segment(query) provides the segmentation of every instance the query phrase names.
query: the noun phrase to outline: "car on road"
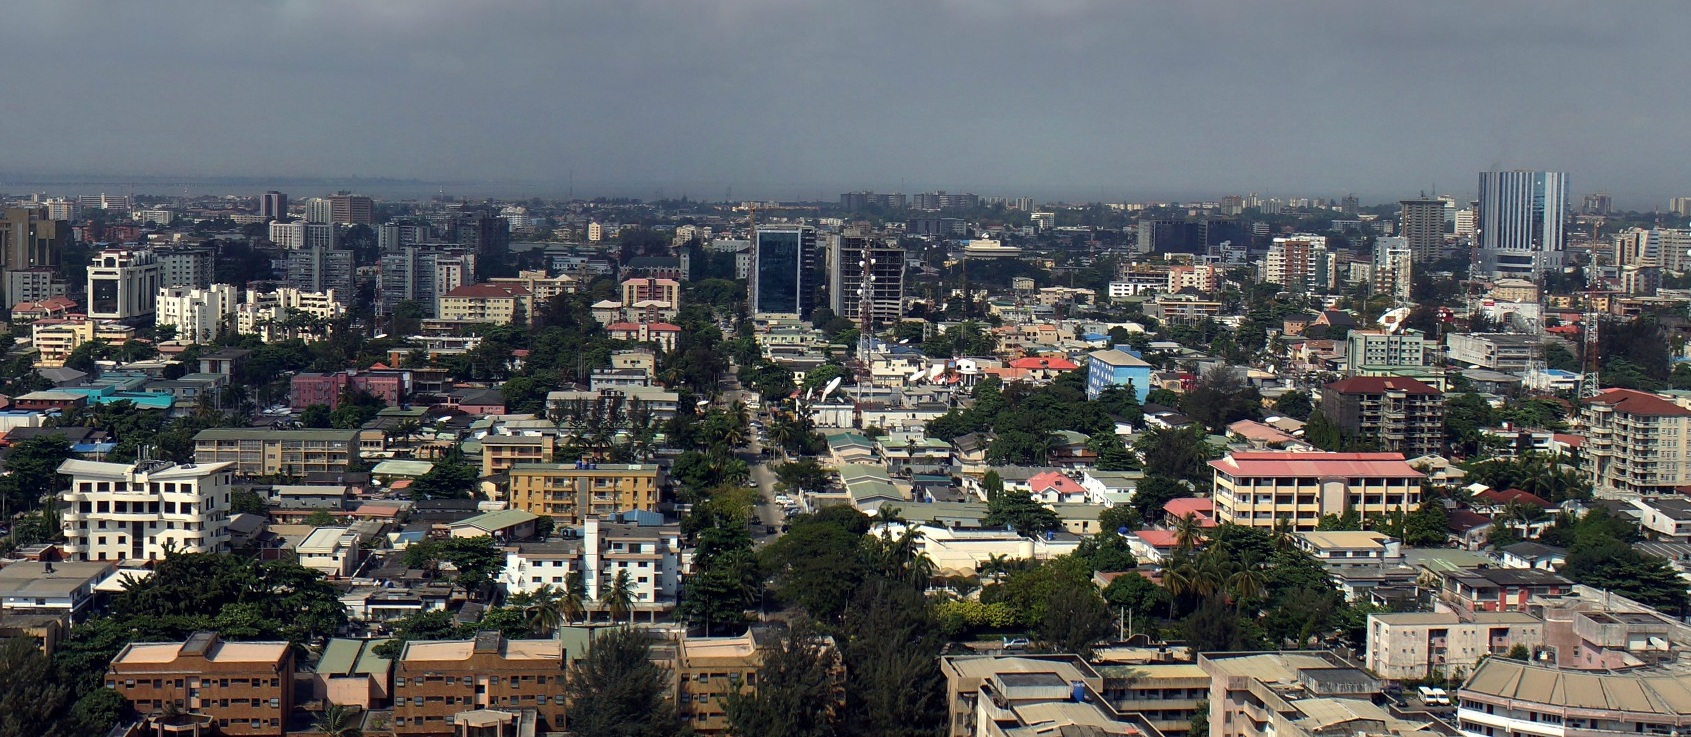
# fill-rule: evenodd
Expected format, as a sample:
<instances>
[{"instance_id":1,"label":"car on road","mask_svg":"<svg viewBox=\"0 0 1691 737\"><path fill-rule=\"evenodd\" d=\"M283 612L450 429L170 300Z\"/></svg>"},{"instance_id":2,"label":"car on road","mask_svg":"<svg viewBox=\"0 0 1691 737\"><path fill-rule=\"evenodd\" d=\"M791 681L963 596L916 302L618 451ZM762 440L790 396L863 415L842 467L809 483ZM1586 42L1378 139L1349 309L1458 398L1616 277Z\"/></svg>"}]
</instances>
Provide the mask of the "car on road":
<instances>
[{"instance_id":1,"label":"car on road","mask_svg":"<svg viewBox=\"0 0 1691 737\"><path fill-rule=\"evenodd\" d=\"M1006 637L1001 639L1001 647L1006 650L1017 649L1025 649L1031 645L1029 638L1023 637L1012 638Z\"/></svg>"},{"instance_id":2,"label":"car on road","mask_svg":"<svg viewBox=\"0 0 1691 737\"><path fill-rule=\"evenodd\" d=\"M764 531L766 535L774 535L777 531L775 526L769 525L764 526Z\"/></svg>"},{"instance_id":3,"label":"car on road","mask_svg":"<svg viewBox=\"0 0 1691 737\"><path fill-rule=\"evenodd\" d=\"M760 517L756 515L753 515L750 520L753 525L759 525L763 524L763 523Z\"/></svg>"}]
</instances>

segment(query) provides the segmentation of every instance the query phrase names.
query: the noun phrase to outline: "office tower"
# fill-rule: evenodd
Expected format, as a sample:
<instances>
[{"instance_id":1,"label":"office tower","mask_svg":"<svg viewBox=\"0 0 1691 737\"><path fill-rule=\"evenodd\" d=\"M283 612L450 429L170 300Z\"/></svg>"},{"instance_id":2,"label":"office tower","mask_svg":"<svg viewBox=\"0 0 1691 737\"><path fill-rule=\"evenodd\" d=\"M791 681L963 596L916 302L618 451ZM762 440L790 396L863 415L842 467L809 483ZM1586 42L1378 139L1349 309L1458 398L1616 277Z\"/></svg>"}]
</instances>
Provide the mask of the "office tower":
<instances>
[{"instance_id":1,"label":"office tower","mask_svg":"<svg viewBox=\"0 0 1691 737\"><path fill-rule=\"evenodd\" d=\"M325 198L310 198L305 205L305 221L318 224L332 224L333 213L332 204Z\"/></svg>"},{"instance_id":2,"label":"office tower","mask_svg":"<svg viewBox=\"0 0 1691 737\"><path fill-rule=\"evenodd\" d=\"M1324 236L1305 234L1299 234L1292 236L1275 238L1266 258L1265 281L1279 285L1289 293L1322 293L1332 289L1336 281L1336 262L1329 250Z\"/></svg>"},{"instance_id":3,"label":"office tower","mask_svg":"<svg viewBox=\"0 0 1691 737\"><path fill-rule=\"evenodd\" d=\"M1476 224L1474 207L1456 210L1452 215L1452 221L1453 233L1458 237L1466 237L1470 238L1474 236Z\"/></svg>"},{"instance_id":4,"label":"office tower","mask_svg":"<svg viewBox=\"0 0 1691 737\"><path fill-rule=\"evenodd\" d=\"M1360 205L1359 198L1353 194L1348 194L1340 200L1340 210L1347 215L1354 215L1358 212Z\"/></svg>"},{"instance_id":5,"label":"office tower","mask_svg":"<svg viewBox=\"0 0 1691 737\"><path fill-rule=\"evenodd\" d=\"M192 344L205 344L215 340L231 322L230 317L234 314L236 305L236 288L230 285L218 284L205 289L175 286L161 288L158 296L156 324L160 326L170 325L176 328L176 340Z\"/></svg>"},{"instance_id":6,"label":"office tower","mask_svg":"<svg viewBox=\"0 0 1691 737\"><path fill-rule=\"evenodd\" d=\"M44 204L47 209L47 219L56 220L68 221L78 219L80 208L76 201L61 198L49 200Z\"/></svg>"},{"instance_id":7,"label":"office tower","mask_svg":"<svg viewBox=\"0 0 1691 737\"><path fill-rule=\"evenodd\" d=\"M1438 259L1442 252L1445 227L1445 204L1442 200L1421 198L1400 201L1400 231L1415 261L1424 262Z\"/></svg>"},{"instance_id":8,"label":"office tower","mask_svg":"<svg viewBox=\"0 0 1691 737\"><path fill-rule=\"evenodd\" d=\"M1691 217L1691 197L1675 197L1670 199L1669 206L1669 211L1674 214L1684 217Z\"/></svg>"},{"instance_id":9,"label":"office tower","mask_svg":"<svg viewBox=\"0 0 1691 737\"><path fill-rule=\"evenodd\" d=\"M1658 258L1658 265L1670 271L1683 272L1691 269L1691 229L1655 228L1648 232L1649 248Z\"/></svg>"},{"instance_id":10,"label":"office tower","mask_svg":"<svg viewBox=\"0 0 1691 737\"><path fill-rule=\"evenodd\" d=\"M161 286L171 287L208 288L215 274L215 254L211 248L185 247L175 247L155 251L155 256L161 267Z\"/></svg>"},{"instance_id":11,"label":"office tower","mask_svg":"<svg viewBox=\"0 0 1691 737\"><path fill-rule=\"evenodd\" d=\"M233 469L226 463L175 464L164 461L141 461L135 464L72 460L64 461L58 472L69 479L68 488L62 492L61 528L67 540L64 550L67 555L85 561L160 560L171 548L181 553L212 553L228 548L226 529Z\"/></svg>"},{"instance_id":12,"label":"office tower","mask_svg":"<svg viewBox=\"0 0 1691 737\"><path fill-rule=\"evenodd\" d=\"M759 226L754 234L754 262L750 291L750 301L753 313L791 315L806 318L815 305L819 281L816 274L816 230L808 225L778 225Z\"/></svg>"},{"instance_id":13,"label":"office tower","mask_svg":"<svg viewBox=\"0 0 1691 737\"><path fill-rule=\"evenodd\" d=\"M333 290L337 300L344 304L351 305L355 294L355 262L353 251L332 249L320 246L314 246L288 252L285 285L307 292L324 292Z\"/></svg>"},{"instance_id":14,"label":"office tower","mask_svg":"<svg viewBox=\"0 0 1691 737\"><path fill-rule=\"evenodd\" d=\"M395 223L389 222L377 227L378 244L379 250L385 253L396 251L406 246L425 244L432 240L432 230L430 224Z\"/></svg>"},{"instance_id":15,"label":"office tower","mask_svg":"<svg viewBox=\"0 0 1691 737\"><path fill-rule=\"evenodd\" d=\"M112 213L128 213L132 208L132 199L128 196L111 196L103 194L97 195L82 195L77 198L78 207L84 210L91 209L100 209Z\"/></svg>"},{"instance_id":16,"label":"office tower","mask_svg":"<svg viewBox=\"0 0 1691 737\"><path fill-rule=\"evenodd\" d=\"M1411 300L1413 272L1413 251L1404 237L1383 237L1376 240L1373 264L1374 292L1381 294L1389 294L1403 302Z\"/></svg>"},{"instance_id":17,"label":"office tower","mask_svg":"<svg viewBox=\"0 0 1691 737\"><path fill-rule=\"evenodd\" d=\"M1585 196L1583 201L1582 212L1589 215L1607 215L1612 212L1613 204L1611 195L1605 192L1597 192Z\"/></svg>"},{"instance_id":18,"label":"office tower","mask_svg":"<svg viewBox=\"0 0 1691 737\"><path fill-rule=\"evenodd\" d=\"M328 198L330 211L329 222L339 224L374 224L373 200L369 196L338 194Z\"/></svg>"},{"instance_id":19,"label":"office tower","mask_svg":"<svg viewBox=\"0 0 1691 737\"><path fill-rule=\"evenodd\" d=\"M1565 225L1568 212L1566 175L1560 172L1518 171L1484 172L1479 175L1479 201L1477 223L1482 268L1497 277L1518 277L1533 280L1546 271L1563 267L1566 245Z\"/></svg>"},{"instance_id":20,"label":"office tower","mask_svg":"<svg viewBox=\"0 0 1691 737\"><path fill-rule=\"evenodd\" d=\"M1203 250L1203 236L1198 223L1179 220L1142 220L1138 221L1137 240L1137 252L1142 253L1196 253Z\"/></svg>"},{"instance_id":21,"label":"office tower","mask_svg":"<svg viewBox=\"0 0 1691 737\"><path fill-rule=\"evenodd\" d=\"M1229 195L1222 198L1220 204L1220 210L1222 215L1227 216L1236 216L1242 214L1245 208L1244 197L1237 195Z\"/></svg>"},{"instance_id":22,"label":"office tower","mask_svg":"<svg viewBox=\"0 0 1691 737\"><path fill-rule=\"evenodd\" d=\"M462 285L474 282L477 258L473 252L455 247L423 246L406 246L395 252L382 254L379 262L378 293L383 314L390 314L399 302L410 300L416 302L429 316L434 314L438 297Z\"/></svg>"},{"instance_id":23,"label":"office tower","mask_svg":"<svg viewBox=\"0 0 1691 737\"><path fill-rule=\"evenodd\" d=\"M105 248L92 258L87 270L88 317L123 320L155 314L156 300L161 284L161 269L151 248L119 248Z\"/></svg>"},{"instance_id":24,"label":"office tower","mask_svg":"<svg viewBox=\"0 0 1691 737\"><path fill-rule=\"evenodd\" d=\"M0 264L7 270L57 266L62 252L69 240L70 228L67 222L52 219L46 206L7 208L0 217L0 260Z\"/></svg>"},{"instance_id":25,"label":"office tower","mask_svg":"<svg viewBox=\"0 0 1691 737\"><path fill-rule=\"evenodd\" d=\"M285 222L274 221L269 224L269 239L285 250L294 250L311 247L333 248L339 241L336 227L330 224L304 221Z\"/></svg>"},{"instance_id":26,"label":"office tower","mask_svg":"<svg viewBox=\"0 0 1691 737\"><path fill-rule=\"evenodd\" d=\"M830 307L837 315L856 322L860 320L864 298L868 297L870 304L870 318L875 323L896 322L903 314L902 302L904 293L905 251L885 236L873 233L866 224L854 224L830 239L829 268L829 287ZM866 296L863 291L865 266L871 278Z\"/></svg>"},{"instance_id":27,"label":"office tower","mask_svg":"<svg viewBox=\"0 0 1691 737\"><path fill-rule=\"evenodd\" d=\"M454 217L453 226L457 243L476 254L477 262L485 268L502 263L508 254L510 239L509 223L494 212L486 210L475 210Z\"/></svg>"},{"instance_id":28,"label":"office tower","mask_svg":"<svg viewBox=\"0 0 1691 737\"><path fill-rule=\"evenodd\" d=\"M259 212L259 216L266 220L274 220L287 217L288 202L286 194L276 191L267 191L261 196Z\"/></svg>"},{"instance_id":29,"label":"office tower","mask_svg":"<svg viewBox=\"0 0 1691 737\"><path fill-rule=\"evenodd\" d=\"M5 298L11 306L26 302L35 302L66 295L68 286L61 280L53 269L42 267L5 271Z\"/></svg>"}]
</instances>

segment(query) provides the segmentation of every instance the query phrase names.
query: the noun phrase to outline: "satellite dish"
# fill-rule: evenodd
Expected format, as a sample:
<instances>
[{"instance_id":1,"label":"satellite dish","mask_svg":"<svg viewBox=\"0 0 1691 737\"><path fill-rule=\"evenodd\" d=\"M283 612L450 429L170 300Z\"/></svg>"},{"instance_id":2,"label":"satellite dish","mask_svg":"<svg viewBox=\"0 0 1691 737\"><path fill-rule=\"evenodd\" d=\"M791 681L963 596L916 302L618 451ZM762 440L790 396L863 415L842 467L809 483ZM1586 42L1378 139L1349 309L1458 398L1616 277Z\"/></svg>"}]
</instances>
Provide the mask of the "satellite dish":
<instances>
[{"instance_id":1,"label":"satellite dish","mask_svg":"<svg viewBox=\"0 0 1691 737\"><path fill-rule=\"evenodd\" d=\"M843 380L843 376L836 376L826 385L822 392L821 397L824 400L842 384Z\"/></svg>"},{"instance_id":2,"label":"satellite dish","mask_svg":"<svg viewBox=\"0 0 1691 737\"><path fill-rule=\"evenodd\" d=\"M935 364L929 371L928 379L931 380L938 377L945 372L946 368L945 364Z\"/></svg>"},{"instance_id":3,"label":"satellite dish","mask_svg":"<svg viewBox=\"0 0 1691 737\"><path fill-rule=\"evenodd\" d=\"M911 374L906 380L911 383L920 382L926 373L926 369L919 369Z\"/></svg>"}]
</instances>

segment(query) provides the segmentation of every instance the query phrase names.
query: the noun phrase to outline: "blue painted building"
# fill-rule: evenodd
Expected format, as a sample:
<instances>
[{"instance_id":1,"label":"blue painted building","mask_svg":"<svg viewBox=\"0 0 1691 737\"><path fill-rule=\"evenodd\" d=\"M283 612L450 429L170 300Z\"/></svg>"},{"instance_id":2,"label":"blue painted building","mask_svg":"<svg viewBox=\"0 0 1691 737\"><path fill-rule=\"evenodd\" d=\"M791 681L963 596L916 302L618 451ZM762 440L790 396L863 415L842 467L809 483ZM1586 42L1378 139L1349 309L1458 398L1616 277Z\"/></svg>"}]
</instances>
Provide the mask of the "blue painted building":
<instances>
[{"instance_id":1,"label":"blue painted building","mask_svg":"<svg viewBox=\"0 0 1691 737\"><path fill-rule=\"evenodd\" d=\"M1090 352L1088 359L1087 395L1089 400L1095 399L1110 386L1125 385L1131 382L1138 400L1143 402L1149 390L1152 366L1131 352L1118 348Z\"/></svg>"}]
</instances>

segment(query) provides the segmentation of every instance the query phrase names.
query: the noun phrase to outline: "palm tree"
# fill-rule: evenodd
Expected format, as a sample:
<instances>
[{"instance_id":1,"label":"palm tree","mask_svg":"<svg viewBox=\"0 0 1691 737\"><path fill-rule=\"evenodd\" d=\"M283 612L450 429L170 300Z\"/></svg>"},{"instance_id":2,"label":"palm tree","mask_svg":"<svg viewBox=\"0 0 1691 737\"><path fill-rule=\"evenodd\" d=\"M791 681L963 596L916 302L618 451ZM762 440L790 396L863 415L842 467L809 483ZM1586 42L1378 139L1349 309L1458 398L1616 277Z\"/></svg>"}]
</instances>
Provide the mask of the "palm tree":
<instances>
[{"instance_id":1,"label":"palm tree","mask_svg":"<svg viewBox=\"0 0 1691 737\"><path fill-rule=\"evenodd\" d=\"M1240 569L1227 579L1227 587L1234 600L1237 614L1239 607L1244 600L1260 598L1266 595L1266 583L1260 570L1250 567Z\"/></svg>"},{"instance_id":2,"label":"palm tree","mask_svg":"<svg viewBox=\"0 0 1691 737\"><path fill-rule=\"evenodd\" d=\"M1189 512L1174 522L1173 529L1175 537L1176 548L1181 551L1190 551L1196 548L1203 540L1203 529L1195 514Z\"/></svg>"},{"instance_id":3,"label":"palm tree","mask_svg":"<svg viewBox=\"0 0 1691 737\"><path fill-rule=\"evenodd\" d=\"M564 588L558 598L558 609L568 623L573 623L583 618L586 613L586 606L585 583L581 572L575 571L568 574Z\"/></svg>"},{"instance_id":4,"label":"palm tree","mask_svg":"<svg viewBox=\"0 0 1691 737\"><path fill-rule=\"evenodd\" d=\"M562 623L563 617L560 609L561 593L549 585L544 585L530 596L530 602L524 609L528 622L536 631L549 634L556 631Z\"/></svg>"},{"instance_id":5,"label":"palm tree","mask_svg":"<svg viewBox=\"0 0 1691 737\"><path fill-rule=\"evenodd\" d=\"M1170 593L1169 614L1169 619L1173 619L1175 615L1175 608L1179 598L1193 592L1195 572L1192 568L1189 560L1183 560L1175 564L1165 567L1162 572L1162 581L1164 588Z\"/></svg>"},{"instance_id":6,"label":"palm tree","mask_svg":"<svg viewBox=\"0 0 1691 737\"><path fill-rule=\"evenodd\" d=\"M979 573L990 576L994 583L999 582L1004 574L1008 571L1009 559L1006 554L989 554L986 560L978 566Z\"/></svg>"},{"instance_id":7,"label":"palm tree","mask_svg":"<svg viewBox=\"0 0 1691 737\"><path fill-rule=\"evenodd\" d=\"M356 712L342 705L330 703L323 710L315 721L313 726L316 731L329 737L361 737L363 733L360 727Z\"/></svg>"},{"instance_id":8,"label":"palm tree","mask_svg":"<svg viewBox=\"0 0 1691 737\"><path fill-rule=\"evenodd\" d=\"M633 623L633 602L632 579L628 571L624 569L617 572L610 590L603 599L607 612L613 622L619 620L625 615L629 617L629 624Z\"/></svg>"}]
</instances>

